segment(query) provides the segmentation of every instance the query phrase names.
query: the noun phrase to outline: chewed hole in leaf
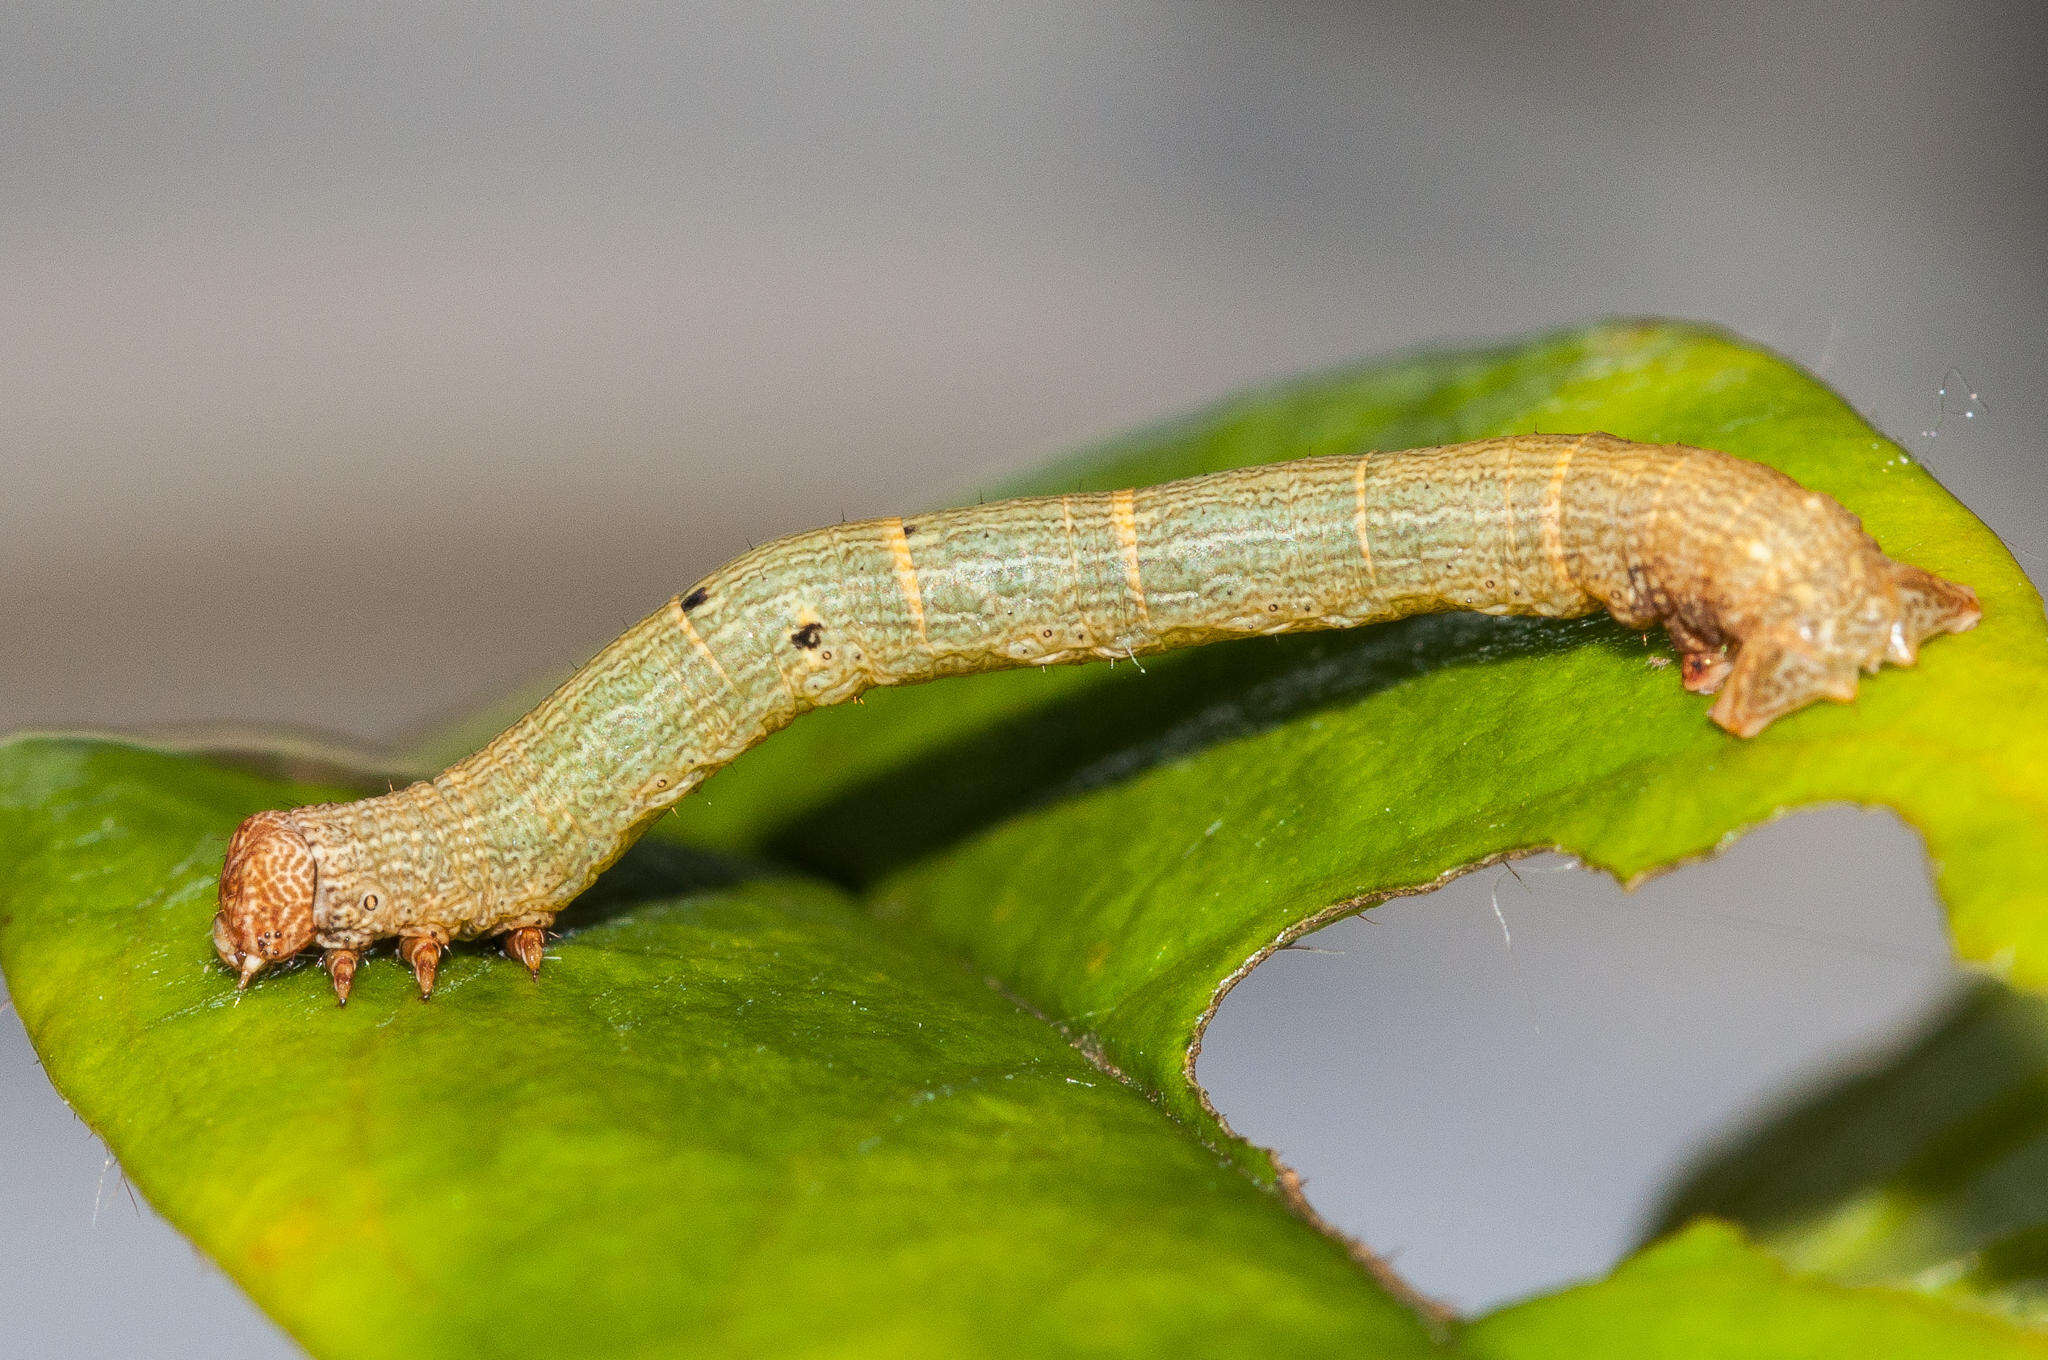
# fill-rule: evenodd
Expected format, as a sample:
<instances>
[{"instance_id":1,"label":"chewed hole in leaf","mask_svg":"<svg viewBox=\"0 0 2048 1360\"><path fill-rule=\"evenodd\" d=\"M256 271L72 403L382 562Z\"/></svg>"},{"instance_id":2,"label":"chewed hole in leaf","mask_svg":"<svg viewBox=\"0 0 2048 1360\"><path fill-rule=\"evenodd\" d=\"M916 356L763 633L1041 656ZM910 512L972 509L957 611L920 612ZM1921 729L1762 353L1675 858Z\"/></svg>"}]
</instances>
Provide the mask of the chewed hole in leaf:
<instances>
[{"instance_id":1,"label":"chewed hole in leaf","mask_svg":"<svg viewBox=\"0 0 2048 1360\"><path fill-rule=\"evenodd\" d=\"M1337 1228L1361 1238L1421 1291L1471 1312L1603 1274L1640 1243L1677 1171L1785 1100L1906 1036L1954 994L1958 980L1919 837L1891 814L1837 808L1801 813L1747 834L1717 857L1650 879L1632 892L1555 854L1482 868L1426 894L1395 899L1303 938L1316 954L1281 949L1230 992L1205 1034L1197 1076L1237 1133L1269 1147L1304 1178L1307 1201Z\"/></svg>"}]
</instances>

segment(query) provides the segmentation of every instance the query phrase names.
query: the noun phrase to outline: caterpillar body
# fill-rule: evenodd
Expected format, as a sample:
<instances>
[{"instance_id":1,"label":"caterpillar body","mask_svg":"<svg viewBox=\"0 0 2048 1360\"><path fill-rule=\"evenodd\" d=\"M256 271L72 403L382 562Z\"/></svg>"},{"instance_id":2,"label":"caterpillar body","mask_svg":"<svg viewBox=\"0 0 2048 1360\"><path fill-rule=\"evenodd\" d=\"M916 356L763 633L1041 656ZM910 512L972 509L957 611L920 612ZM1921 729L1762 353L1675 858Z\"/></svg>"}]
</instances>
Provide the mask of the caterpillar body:
<instances>
[{"instance_id":1,"label":"caterpillar body","mask_svg":"<svg viewBox=\"0 0 2048 1360\"><path fill-rule=\"evenodd\" d=\"M1697 447L1641 444L1599 434L1518 436L1403 452L1315 458L1226 471L1136 490L1015 499L912 517L843 524L782 538L734 559L633 627L485 748L430 780L360 801L258 813L240 826L227 850L213 935L217 952L244 987L261 970L317 943L343 1003L363 950L394 935L425 996L449 940L502 933L507 952L538 972L543 929L656 818L712 773L803 712L885 686L1000 668L1118 659L1247 635L1349 627L1443 609L1563 617L1605 610L1633 629L1662 623L1680 654L1686 688L1719 695L1710 716L1738 738L1817 698L1852 699L1859 671L1912 663L1924 637L1971 627L1980 615L1973 591L1886 557L1846 508L1765 466Z\"/></svg>"}]
</instances>

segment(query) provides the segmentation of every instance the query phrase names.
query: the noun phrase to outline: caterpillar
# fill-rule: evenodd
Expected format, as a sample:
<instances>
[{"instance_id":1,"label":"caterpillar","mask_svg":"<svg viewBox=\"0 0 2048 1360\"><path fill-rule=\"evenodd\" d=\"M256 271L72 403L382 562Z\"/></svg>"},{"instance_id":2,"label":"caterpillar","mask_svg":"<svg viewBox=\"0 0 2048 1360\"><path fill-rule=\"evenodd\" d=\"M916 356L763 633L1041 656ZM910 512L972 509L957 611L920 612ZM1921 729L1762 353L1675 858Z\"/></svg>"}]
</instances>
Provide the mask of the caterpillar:
<instances>
[{"instance_id":1,"label":"caterpillar","mask_svg":"<svg viewBox=\"0 0 2048 1360\"><path fill-rule=\"evenodd\" d=\"M1591 434L1518 436L1402 452L1313 458L1226 471L1136 490L1014 499L917 516L848 523L782 538L735 558L634 626L490 744L432 779L360 801L259 812L240 825L226 850L212 940L243 988L261 971L316 944L343 1005L364 950L393 935L425 998L450 940L499 934L506 952L538 976L544 930L649 824L714 772L802 713L879 687L1002 668L1119 659L1240 636L1344 628L1445 609L1569 618L1605 609L1631 629L1663 624L1680 656L1685 688L1717 695L1710 718L1738 738L1815 699L1852 700L1859 670L1912 665L1923 638L1974 626L1981 612L1972 590L1887 558L1849 510L1772 469L1719 452Z\"/></svg>"}]
</instances>

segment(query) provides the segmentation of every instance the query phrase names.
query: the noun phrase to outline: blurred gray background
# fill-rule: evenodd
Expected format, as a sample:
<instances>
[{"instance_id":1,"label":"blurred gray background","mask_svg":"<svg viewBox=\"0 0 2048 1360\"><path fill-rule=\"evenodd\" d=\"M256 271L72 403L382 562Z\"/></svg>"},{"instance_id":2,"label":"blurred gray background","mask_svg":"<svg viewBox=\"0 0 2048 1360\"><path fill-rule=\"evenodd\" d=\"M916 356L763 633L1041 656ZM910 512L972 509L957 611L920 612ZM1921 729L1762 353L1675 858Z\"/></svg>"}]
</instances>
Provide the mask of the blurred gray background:
<instances>
[{"instance_id":1,"label":"blurred gray background","mask_svg":"<svg viewBox=\"0 0 2048 1360\"><path fill-rule=\"evenodd\" d=\"M0 33L0 728L238 719L388 738L581 659L669 592L750 542L823 521L940 503L1072 445L1263 380L1391 348L1501 337L1617 312L1721 321L1810 365L1928 464L2044 577L2048 403L2048 100L2036 7L2027 3L1717 4L906 4L863 6L440 10L71 4L9 7ZM1662 1181L1715 1135L1912 1025L1953 979L1916 840L1888 816L1835 811L1792 818L1632 897L1579 872L1491 871L1339 926L1269 962L1230 998L1210 1033L1200 1073L1229 1119L1300 1168L1316 1205L1435 1295L1475 1307L1602 1270L1628 1246ZM282 1355L292 1346L144 1206L50 1089L11 1015L0 1016L0 1348L14 1354Z\"/></svg>"}]
</instances>

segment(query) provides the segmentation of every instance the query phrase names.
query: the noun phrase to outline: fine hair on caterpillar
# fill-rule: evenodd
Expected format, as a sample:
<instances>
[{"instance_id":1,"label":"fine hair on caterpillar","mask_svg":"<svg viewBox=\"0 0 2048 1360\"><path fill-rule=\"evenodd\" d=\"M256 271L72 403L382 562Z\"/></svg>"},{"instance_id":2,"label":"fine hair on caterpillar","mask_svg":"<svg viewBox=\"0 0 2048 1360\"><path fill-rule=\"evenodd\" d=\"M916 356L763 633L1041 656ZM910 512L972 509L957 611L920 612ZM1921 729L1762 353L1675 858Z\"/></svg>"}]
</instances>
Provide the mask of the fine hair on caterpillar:
<instances>
[{"instance_id":1,"label":"fine hair on caterpillar","mask_svg":"<svg viewBox=\"0 0 2048 1360\"><path fill-rule=\"evenodd\" d=\"M1817 699L1852 700L1860 672L1913 664L1926 637L1973 627L1981 613L1973 591L1887 557L1844 506L1763 465L1693 446L1643 444L1596 433L1513 436L1402 452L1314 458L1225 471L1137 490L1014 499L916 516L835 525L763 544L720 568L627 631L510 729L436 777L368 799L255 814L228 845L213 933L216 950L244 987L262 970L317 944L343 1003L365 948L393 936L425 996L450 940L499 934L508 953L538 974L546 927L654 820L714 772L803 712L888 686L995 669L1123 659L1240 636L1344 628L1448 609L1567 618L1605 610L1629 628L1665 627L1680 657L1684 688L1715 696L1710 718L1738 739Z\"/></svg>"}]
</instances>

